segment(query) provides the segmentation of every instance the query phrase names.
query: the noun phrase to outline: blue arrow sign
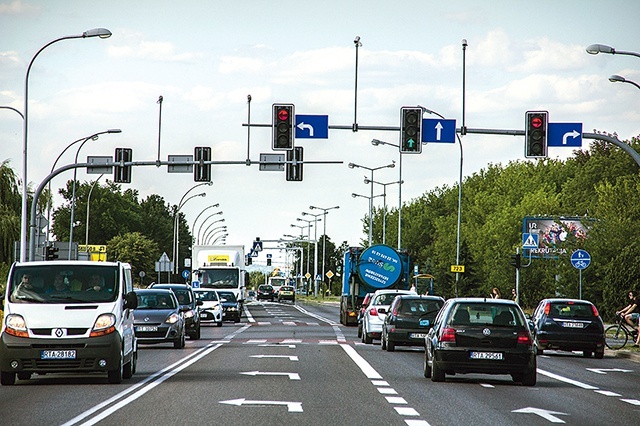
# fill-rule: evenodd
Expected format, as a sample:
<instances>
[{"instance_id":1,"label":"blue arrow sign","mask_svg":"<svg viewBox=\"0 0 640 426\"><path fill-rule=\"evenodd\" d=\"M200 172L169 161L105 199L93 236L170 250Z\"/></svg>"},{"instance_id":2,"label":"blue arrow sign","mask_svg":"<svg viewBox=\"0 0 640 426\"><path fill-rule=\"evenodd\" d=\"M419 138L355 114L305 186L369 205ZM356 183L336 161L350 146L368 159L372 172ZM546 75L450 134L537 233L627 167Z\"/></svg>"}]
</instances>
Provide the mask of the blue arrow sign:
<instances>
[{"instance_id":1,"label":"blue arrow sign","mask_svg":"<svg viewBox=\"0 0 640 426\"><path fill-rule=\"evenodd\" d=\"M328 115L296 115L295 118L296 123L295 138L328 139Z\"/></svg>"},{"instance_id":2,"label":"blue arrow sign","mask_svg":"<svg viewBox=\"0 0 640 426\"><path fill-rule=\"evenodd\" d=\"M443 143L455 143L456 137L456 119L423 119L422 124L422 142L424 143L428 142Z\"/></svg>"},{"instance_id":3,"label":"blue arrow sign","mask_svg":"<svg viewBox=\"0 0 640 426\"><path fill-rule=\"evenodd\" d=\"M548 123L548 132L547 145L550 147L582 147L582 123Z\"/></svg>"},{"instance_id":4,"label":"blue arrow sign","mask_svg":"<svg viewBox=\"0 0 640 426\"><path fill-rule=\"evenodd\" d=\"M577 269L583 269L587 268L590 264L591 260L590 255L586 250L578 249L572 253L571 258L571 262L573 266Z\"/></svg>"}]
</instances>

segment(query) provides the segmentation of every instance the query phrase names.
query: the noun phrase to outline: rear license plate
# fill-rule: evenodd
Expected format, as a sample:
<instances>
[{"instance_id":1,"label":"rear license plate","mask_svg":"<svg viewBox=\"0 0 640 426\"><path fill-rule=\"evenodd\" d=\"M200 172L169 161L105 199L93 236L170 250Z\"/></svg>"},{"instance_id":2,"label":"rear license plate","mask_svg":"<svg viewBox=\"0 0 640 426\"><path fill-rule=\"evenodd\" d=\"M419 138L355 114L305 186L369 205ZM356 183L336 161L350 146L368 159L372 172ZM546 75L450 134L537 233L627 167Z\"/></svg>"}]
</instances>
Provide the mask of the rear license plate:
<instances>
[{"instance_id":1,"label":"rear license plate","mask_svg":"<svg viewBox=\"0 0 640 426\"><path fill-rule=\"evenodd\" d=\"M409 336L409 338L421 339L426 337L426 333L410 333Z\"/></svg>"},{"instance_id":2,"label":"rear license plate","mask_svg":"<svg viewBox=\"0 0 640 426\"><path fill-rule=\"evenodd\" d=\"M472 351L471 353L470 351L470 359L485 360L503 360L503 353L489 352L476 352Z\"/></svg>"},{"instance_id":3,"label":"rear license plate","mask_svg":"<svg viewBox=\"0 0 640 426\"><path fill-rule=\"evenodd\" d=\"M428 326L430 325L430 321L427 319L421 319L419 322L419 326Z\"/></svg>"},{"instance_id":4,"label":"rear license plate","mask_svg":"<svg viewBox=\"0 0 640 426\"><path fill-rule=\"evenodd\" d=\"M41 350L41 359L76 359L76 350Z\"/></svg>"},{"instance_id":5,"label":"rear license plate","mask_svg":"<svg viewBox=\"0 0 640 426\"><path fill-rule=\"evenodd\" d=\"M138 326L136 329L136 331L143 332L155 332L159 329L158 328L157 326Z\"/></svg>"},{"instance_id":6,"label":"rear license plate","mask_svg":"<svg viewBox=\"0 0 640 426\"><path fill-rule=\"evenodd\" d=\"M584 328L584 323L574 322L563 322L562 325L563 327L570 328Z\"/></svg>"}]
</instances>

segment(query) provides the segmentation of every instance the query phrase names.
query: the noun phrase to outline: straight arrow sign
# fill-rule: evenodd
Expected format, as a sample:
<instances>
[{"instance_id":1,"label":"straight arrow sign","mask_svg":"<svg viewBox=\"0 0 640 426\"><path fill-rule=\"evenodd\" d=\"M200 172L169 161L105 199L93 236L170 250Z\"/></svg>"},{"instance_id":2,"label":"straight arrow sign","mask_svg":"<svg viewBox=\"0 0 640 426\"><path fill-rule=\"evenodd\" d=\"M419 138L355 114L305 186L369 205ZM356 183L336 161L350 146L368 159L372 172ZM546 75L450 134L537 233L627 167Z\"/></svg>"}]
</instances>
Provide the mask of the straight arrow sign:
<instances>
[{"instance_id":1,"label":"straight arrow sign","mask_svg":"<svg viewBox=\"0 0 640 426\"><path fill-rule=\"evenodd\" d=\"M287 358L291 361L299 361L299 360L298 356L280 355L253 355L249 357L256 358Z\"/></svg>"},{"instance_id":2,"label":"straight arrow sign","mask_svg":"<svg viewBox=\"0 0 640 426\"><path fill-rule=\"evenodd\" d=\"M240 372L240 374L248 375L253 376L263 375L268 376L288 376L290 380L301 380L299 375L298 373L278 372L268 372L253 371L249 372Z\"/></svg>"},{"instance_id":3,"label":"straight arrow sign","mask_svg":"<svg viewBox=\"0 0 640 426\"><path fill-rule=\"evenodd\" d=\"M528 407L516 410L511 411L515 413L520 413L535 414L553 423L564 423L566 422L554 415L569 415L566 413L559 412L537 408L531 407Z\"/></svg>"},{"instance_id":4,"label":"straight arrow sign","mask_svg":"<svg viewBox=\"0 0 640 426\"><path fill-rule=\"evenodd\" d=\"M272 405L286 405L288 409L288 412L303 412L302 406L302 402L276 401L268 401L252 400L248 400L244 398L229 400L223 401L219 401L219 403L238 406L249 405L267 406Z\"/></svg>"}]
</instances>

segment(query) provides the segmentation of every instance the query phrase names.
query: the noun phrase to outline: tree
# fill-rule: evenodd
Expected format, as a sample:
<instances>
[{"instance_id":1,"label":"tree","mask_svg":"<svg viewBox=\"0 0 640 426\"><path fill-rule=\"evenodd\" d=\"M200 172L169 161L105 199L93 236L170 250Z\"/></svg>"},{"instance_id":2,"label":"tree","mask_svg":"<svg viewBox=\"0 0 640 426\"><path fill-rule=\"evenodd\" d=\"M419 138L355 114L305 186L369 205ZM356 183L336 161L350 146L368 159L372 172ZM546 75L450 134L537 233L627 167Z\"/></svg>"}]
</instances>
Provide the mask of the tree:
<instances>
[{"instance_id":1,"label":"tree","mask_svg":"<svg viewBox=\"0 0 640 426\"><path fill-rule=\"evenodd\" d=\"M14 242L20 239L21 196L19 190L19 181L13 170L9 165L9 160L5 160L0 165L0 266L10 264L13 259ZM1 275L6 277L6 274Z\"/></svg>"},{"instance_id":2,"label":"tree","mask_svg":"<svg viewBox=\"0 0 640 426\"><path fill-rule=\"evenodd\" d=\"M134 277L138 276L140 271L144 271L148 275L155 270L155 262L161 255L156 242L150 239L138 232L131 233L126 233L114 237L107 242L110 260L125 262L131 264Z\"/></svg>"}]
</instances>

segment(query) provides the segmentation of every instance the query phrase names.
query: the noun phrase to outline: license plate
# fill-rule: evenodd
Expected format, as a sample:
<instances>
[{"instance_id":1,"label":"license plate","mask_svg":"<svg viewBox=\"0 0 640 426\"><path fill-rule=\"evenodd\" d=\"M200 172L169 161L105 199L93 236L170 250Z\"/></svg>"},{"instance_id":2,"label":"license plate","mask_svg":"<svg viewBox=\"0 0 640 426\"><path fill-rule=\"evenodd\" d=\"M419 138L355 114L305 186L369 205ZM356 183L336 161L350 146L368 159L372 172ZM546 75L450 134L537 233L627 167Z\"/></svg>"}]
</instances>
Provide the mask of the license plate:
<instances>
[{"instance_id":1,"label":"license plate","mask_svg":"<svg viewBox=\"0 0 640 426\"><path fill-rule=\"evenodd\" d=\"M503 353L489 352L470 352L470 359L487 360L503 360Z\"/></svg>"},{"instance_id":2,"label":"license plate","mask_svg":"<svg viewBox=\"0 0 640 426\"><path fill-rule=\"evenodd\" d=\"M158 327L156 326L138 326L136 329L136 331L143 332L154 332L158 330Z\"/></svg>"},{"instance_id":3,"label":"license plate","mask_svg":"<svg viewBox=\"0 0 640 426\"><path fill-rule=\"evenodd\" d=\"M584 324L583 323L575 322L563 322L562 325L563 327L570 328L584 328Z\"/></svg>"},{"instance_id":4,"label":"license plate","mask_svg":"<svg viewBox=\"0 0 640 426\"><path fill-rule=\"evenodd\" d=\"M411 338L421 339L426 337L426 333L410 333L409 336Z\"/></svg>"},{"instance_id":5,"label":"license plate","mask_svg":"<svg viewBox=\"0 0 640 426\"><path fill-rule=\"evenodd\" d=\"M208 316L206 313L201 313L200 316L200 318L205 318L205 320Z\"/></svg>"},{"instance_id":6,"label":"license plate","mask_svg":"<svg viewBox=\"0 0 640 426\"><path fill-rule=\"evenodd\" d=\"M427 319L421 319L419 322L419 326L428 326L430 325L430 321Z\"/></svg>"},{"instance_id":7,"label":"license plate","mask_svg":"<svg viewBox=\"0 0 640 426\"><path fill-rule=\"evenodd\" d=\"M41 359L76 359L76 350L41 350Z\"/></svg>"}]
</instances>

